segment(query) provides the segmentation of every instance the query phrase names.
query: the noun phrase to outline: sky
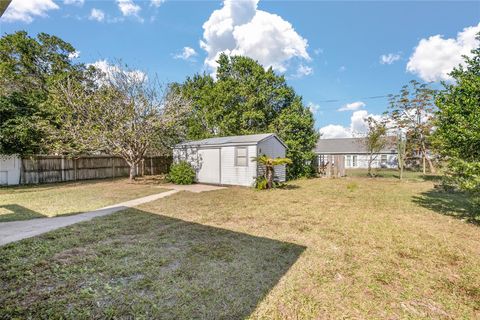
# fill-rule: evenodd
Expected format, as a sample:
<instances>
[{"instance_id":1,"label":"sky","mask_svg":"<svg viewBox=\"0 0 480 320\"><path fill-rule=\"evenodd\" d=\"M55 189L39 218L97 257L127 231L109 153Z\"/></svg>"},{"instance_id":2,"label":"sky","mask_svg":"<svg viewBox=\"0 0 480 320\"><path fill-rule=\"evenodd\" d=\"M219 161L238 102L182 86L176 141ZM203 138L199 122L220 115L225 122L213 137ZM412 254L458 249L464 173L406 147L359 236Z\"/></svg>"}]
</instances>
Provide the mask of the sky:
<instances>
[{"instance_id":1,"label":"sky","mask_svg":"<svg viewBox=\"0 0 480 320\"><path fill-rule=\"evenodd\" d=\"M480 45L475 36L480 30L480 1L461 2L435 1L363 1L225 0L221 1L133 0L92 1L88 0L14 0L0 19L0 31L2 35L24 29L32 36L44 32L55 35L72 44L77 50L74 61L95 65L107 71L114 60L120 59L131 67L147 74L155 74L164 82L181 82L188 76L204 72L214 74L216 66L216 59L220 53L249 56L286 77L287 81L303 99L315 116L315 127L322 133L324 138L353 136L366 130L365 116L380 116L388 106L388 94L398 93L402 86L412 79L428 83L434 88L441 88L440 81L451 81L448 73L462 61L462 55L468 55L472 49Z\"/></svg>"}]
</instances>

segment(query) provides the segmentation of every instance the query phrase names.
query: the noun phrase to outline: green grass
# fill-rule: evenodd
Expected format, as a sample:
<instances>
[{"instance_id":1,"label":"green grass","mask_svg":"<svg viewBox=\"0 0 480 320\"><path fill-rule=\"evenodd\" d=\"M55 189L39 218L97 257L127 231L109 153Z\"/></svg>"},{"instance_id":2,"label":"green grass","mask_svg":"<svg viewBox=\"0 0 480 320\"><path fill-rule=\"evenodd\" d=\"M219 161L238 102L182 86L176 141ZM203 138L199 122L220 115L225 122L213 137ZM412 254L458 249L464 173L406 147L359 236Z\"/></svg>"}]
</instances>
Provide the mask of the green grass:
<instances>
[{"instance_id":1,"label":"green grass","mask_svg":"<svg viewBox=\"0 0 480 320\"><path fill-rule=\"evenodd\" d=\"M440 181L441 177L439 175L435 175L428 173L424 176L422 172L418 171L405 170L402 177L406 180L424 181L427 180ZM374 174L376 178L392 178L399 179L399 171L395 169L378 169L372 168L372 174ZM346 169L346 175L350 177L368 177L368 169Z\"/></svg>"},{"instance_id":2,"label":"green grass","mask_svg":"<svg viewBox=\"0 0 480 320\"><path fill-rule=\"evenodd\" d=\"M110 180L84 181L81 182L39 185L20 186L16 187L0 188L0 222L12 221L79 213L148 195L158 193L164 191L157 186L148 182L130 183L125 179Z\"/></svg>"},{"instance_id":3,"label":"green grass","mask_svg":"<svg viewBox=\"0 0 480 320\"><path fill-rule=\"evenodd\" d=\"M442 210L427 204L434 182L415 180L377 179L350 177L342 179L317 179L292 182L289 188L266 191L238 188L195 194L184 192L106 217L79 224L0 248L0 318L135 318L190 319L337 319L341 318L382 319L470 319L480 318L480 227L450 216L452 206L460 207L465 204L461 201L442 206Z\"/></svg>"}]
</instances>

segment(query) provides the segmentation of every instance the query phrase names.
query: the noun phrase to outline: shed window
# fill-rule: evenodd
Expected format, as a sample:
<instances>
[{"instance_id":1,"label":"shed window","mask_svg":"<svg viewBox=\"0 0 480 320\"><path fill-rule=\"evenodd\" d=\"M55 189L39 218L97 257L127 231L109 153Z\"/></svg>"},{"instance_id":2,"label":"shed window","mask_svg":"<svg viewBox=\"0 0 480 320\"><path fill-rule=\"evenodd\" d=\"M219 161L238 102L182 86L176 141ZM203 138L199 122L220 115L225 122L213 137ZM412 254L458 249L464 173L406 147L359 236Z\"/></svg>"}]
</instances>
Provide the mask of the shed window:
<instances>
[{"instance_id":1,"label":"shed window","mask_svg":"<svg viewBox=\"0 0 480 320\"><path fill-rule=\"evenodd\" d=\"M358 156L354 155L352 157L352 167L357 167L357 157Z\"/></svg>"},{"instance_id":2,"label":"shed window","mask_svg":"<svg viewBox=\"0 0 480 320\"><path fill-rule=\"evenodd\" d=\"M235 150L235 165L238 166L248 166L248 154L247 147L236 147Z\"/></svg>"}]
</instances>

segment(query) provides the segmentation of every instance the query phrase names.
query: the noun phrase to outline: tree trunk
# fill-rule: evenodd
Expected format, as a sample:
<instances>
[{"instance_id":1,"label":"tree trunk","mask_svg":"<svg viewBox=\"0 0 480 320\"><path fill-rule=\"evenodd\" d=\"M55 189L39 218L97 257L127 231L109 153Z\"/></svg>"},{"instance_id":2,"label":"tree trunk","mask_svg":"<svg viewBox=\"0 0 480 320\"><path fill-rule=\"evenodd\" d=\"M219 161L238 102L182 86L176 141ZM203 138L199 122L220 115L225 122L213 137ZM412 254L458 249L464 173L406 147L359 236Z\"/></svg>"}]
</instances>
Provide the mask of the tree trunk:
<instances>
[{"instance_id":1,"label":"tree trunk","mask_svg":"<svg viewBox=\"0 0 480 320\"><path fill-rule=\"evenodd\" d=\"M368 171L367 175L370 177L372 176L371 171L371 165L373 160L373 156L371 153L369 158L368 165Z\"/></svg>"},{"instance_id":2,"label":"tree trunk","mask_svg":"<svg viewBox=\"0 0 480 320\"><path fill-rule=\"evenodd\" d=\"M266 169L267 175L267 189L271 189L273 186L273 167L269 166L268 165Z\"/></svg>"},{"instance_id":3,"label":"tree trunk","mask_svg":"<svg viewBox=\"0 0 480 320\"><path fill-rule=\"evenodd\" d=\"M130 169L129 172L129 180L132 181L135 179L136 173L135 167L136 167L135 163L130 164L129 162Z\"/></svg>"}]
</instances>

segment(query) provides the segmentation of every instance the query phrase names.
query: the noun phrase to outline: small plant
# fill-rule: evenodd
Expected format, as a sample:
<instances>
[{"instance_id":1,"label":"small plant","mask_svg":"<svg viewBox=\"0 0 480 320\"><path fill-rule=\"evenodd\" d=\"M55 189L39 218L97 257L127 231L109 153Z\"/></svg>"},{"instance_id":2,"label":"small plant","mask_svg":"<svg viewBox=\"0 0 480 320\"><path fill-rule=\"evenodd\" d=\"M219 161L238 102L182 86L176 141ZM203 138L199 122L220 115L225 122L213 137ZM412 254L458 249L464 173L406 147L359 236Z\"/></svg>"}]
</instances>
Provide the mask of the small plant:
<instances>
[{"instance_id":1,"label":"small plant","mask_svg":"<svg viewBox=\"0 0 480 320\"><path fill-rule=\"evenodd\" d=\"M264 169L264 173L263 177L266 181L266 189L270 189L275 187L274 176L275 178L275 166L279 165L283 165L292 164L292 160L288 158L281 158L279 157L275 158L271 158L265 155L261 155L261 156L254 158L253 161L257 161L260 165L262 165Z\"/></svg>"},{"instance_id":2,"label":"small plant","mask_svg":"<svg viewBox=\"0 0 480 320\"><path fill-rule=\"evenodd\" d=\"M351 182L349 183L348 183L346 187L347 187L347 191L348 190L351 192L355 191L358 187L358 184L355 182Z\"/></svg>"},{"instance_id":3,"label":"small plant","mask_svg":"<svg viewBox=\"0 0 480 320\"><path fill-rule=\"evenodd\" d=\"M261 190L267 189L267 179L263 176L258 176L255 181L255 185L254 185L256 189Z\"/></svg>"},{"instance_id":4,"label":"small plant","mask_svg":"<svg viewBox=\"0 0 480 320\"><path fill-rule=\"evenodd\" d=\"M194 183L195 177L196 176L195 171L189 163L185 161L181 161L181 162L174 164L170 167L170 171L168 177L168 181L177 184L185 185Z\"/></svg>"}]
</instances>

